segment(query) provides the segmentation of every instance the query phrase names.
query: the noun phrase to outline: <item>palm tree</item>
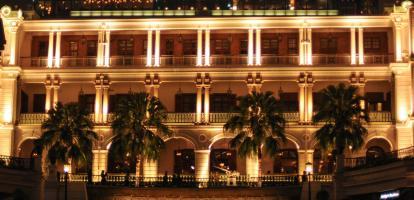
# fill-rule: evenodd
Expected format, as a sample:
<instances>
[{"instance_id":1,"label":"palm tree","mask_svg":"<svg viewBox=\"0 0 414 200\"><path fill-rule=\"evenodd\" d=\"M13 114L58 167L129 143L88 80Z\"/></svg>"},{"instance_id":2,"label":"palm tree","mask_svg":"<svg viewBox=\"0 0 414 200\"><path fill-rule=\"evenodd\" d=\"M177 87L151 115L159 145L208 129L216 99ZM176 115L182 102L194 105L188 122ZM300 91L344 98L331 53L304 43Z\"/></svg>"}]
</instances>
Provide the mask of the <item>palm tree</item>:
<instances>
[{"instance_id":1,"label":"palm tree","mask_svg":"<svg viewBox=\"0 0 414 200\"><path fill-rule=\"evenodd\" d=\"M347 86L341 82L338 86L330 85L321 91L321 100L318 104L320 109L314 117L313 120L314 123L321 123L325 124L315 133L315 138L323 150L333 149L336 156L336 171L340 173L343 169L344 151L346 147L352 147L352 150L356 150L362 146L364 141L364 137L367 133L367 129L362 125L370 120L366 111L366 110L361 107L361 102L365 100L363 97L357 94L358 88L354 86Z\"/></svg>"},{"instance_id":2,"label":"palm tree","mask_svg":"<svg viewBox=\"0 0 414 200\"><path fill-rule=\"evenodd\" d=\"M41 125L43 132L40 138L34 141L35 147L35 151L40 155L42 155L42 168L43 176L47 177L48 173L47 168L49 164L54 165L58 162L67 163L73 163L80 165L87 163L88 160L91 160L93 140L97 139L97 135L93 130L93 121L89 118L89 114L79 103L70 103L63 105L59 101L56 106L48 111L48 118Z\"/></svg>"},{"instance_id":3,"label":"palm tree","mask_svg":"<svg viewBox=\"0 0 414 200\"><path fill-rule=\"evenodd\" d=\"M163 122L166 118L166 109L157 97L151 97L146 93L142 92L140 93L130 93L126 96L118 101L113 116L112 127L114 136L112 145L113 151L123 159L134 158L136 162L136 185L138 187L141 168L141 164L143 160L154 160L158 159L161 150L164 145L164 141L161 137L170 135L171 131Z\"/></svg>"},{"instance_id":4,"label":"palm tree","mask_svg":"<svg viewBox=\"0 0 414 200\"><path fill-rule=\"evenodd\" d=\"M260 170L260 161L258 157L261 153L262 147L265 153L273 157L279 149L279 141L285 142L286 138L284 130L285 128L285 121L282 115L279 102L274 98L272 92L261 93L253 92L253 93L238 98L238 104L235 109L237 114L229 119L224 126L224 130L236 134L236 135L229 143L232 148L236 148L240 157L252 159L259 165L259 172Z\"/></svg>"}]
</instances>

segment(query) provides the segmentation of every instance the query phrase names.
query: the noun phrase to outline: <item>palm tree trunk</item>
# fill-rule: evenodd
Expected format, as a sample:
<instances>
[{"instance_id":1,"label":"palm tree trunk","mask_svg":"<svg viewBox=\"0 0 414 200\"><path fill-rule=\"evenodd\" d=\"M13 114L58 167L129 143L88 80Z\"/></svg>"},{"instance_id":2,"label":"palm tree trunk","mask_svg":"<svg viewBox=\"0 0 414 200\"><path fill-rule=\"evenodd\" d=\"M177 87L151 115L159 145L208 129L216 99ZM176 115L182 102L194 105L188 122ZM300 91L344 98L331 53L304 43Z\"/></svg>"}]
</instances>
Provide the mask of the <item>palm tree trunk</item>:
<instances>
[{"instance_id":1,"label":"palm tree trunk","mask_svg":"<svg viewBox=\"0 0 414 200\"><path fill-rule=\"evenodd\" d=\"M140 182L141 162L141 155L138 155L136 159L137 159L136 162L136 177L135 186L138 187L139 187Z\"/></svg>"},{"instance_id":2,"label":"palm tree trunk","mask_svg":"<svg viewBox=\"0 0 414 200\"><path fill-rule=\"evenodd\" d=\"M344 155L345 154L341 153L337 155L336 156L336 173L342 173L344 170Z\"/></svg>"}]
</instances>

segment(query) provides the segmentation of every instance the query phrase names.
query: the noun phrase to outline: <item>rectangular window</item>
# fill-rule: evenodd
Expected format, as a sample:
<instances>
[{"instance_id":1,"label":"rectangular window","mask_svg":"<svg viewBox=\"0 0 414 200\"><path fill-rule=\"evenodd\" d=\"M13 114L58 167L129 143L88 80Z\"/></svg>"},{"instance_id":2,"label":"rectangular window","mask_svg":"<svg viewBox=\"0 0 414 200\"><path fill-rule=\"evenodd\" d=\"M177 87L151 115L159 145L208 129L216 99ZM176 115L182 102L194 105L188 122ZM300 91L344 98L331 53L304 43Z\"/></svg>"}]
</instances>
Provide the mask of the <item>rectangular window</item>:
<instances>
[{"instance_id":1,"label":"rectangular window","mask_svg":"<svg viewBox=\"0 0 414 200\"><path fill-rule=\"evenodd\" d=\"M182 113L192 113L196 112L196 94L192 93L182 93L180 94L176 94L175 97L175 112Z\"/></svg>"},{"instance_id":2,"label":"rectangular window","mask_svg":"<svg viewBox=\"0 0 414 200\"><path fill-rule=\"evenodd\" d=\"M370 50L374 51L378 51L381 47L381 42L380 38L376 37L366 37L368 38L364 38L364 48L369 51Z\"/></svg>"},{"instance_id":3,"label":"rectangular window","mask_svg":"<svg viewBox=\"0 0 414 200\"><path fill-rule=\"evenodd\" d=\"M95 40L88 40L87 43L87 55L88 57L97 56L97 41Z\"/></svg>"},{"instance_id":4,"label":"rectangular window","mask_svg":"<svg viewBox=\"0 0 414 200\"><path fill-rule=\"evenodd\" d=\"M296 38L289 38L288 41L288 53L291 54L297 54L298 52L298 43Z\"/></svg>"},{"instance_id":5,"label":"rectangular window","mask_svg":"<svg viewBox=\"0 0 414 200\"><path fill-rule=\"evenodd\" d=\"M69 44L69 56L73 57L77 57L78 55L78 42L76 41L70 41Z\"/></svg>"},{"instance_id":6,"label":"rectangular window","mask_svg":"<svg viewBox=\"0 0 414 200\"><path fill-rule=\"evenodd\" d=\"M232 94L224 93L215 93L210 96L210 111L213 112L220 113L231 112L234 108L236 105L236 95Z\"/></svg>"},{"instance_id":7,"label":"rectangular window","mask_svg":"<svg viewBox=\"0 0 414 200\"><path fill-rule=\"evenodd\" d=\"M314 92L313 95L313 107L314 111L319 111L321 103L323 103L322 100L322 94L318 92Z\"/></svg>"},{"instance_id":8,"label":"rectangular window","mask_svg":"<svg viewBox=\"0 0 414 200\"><path fill-rule=\"evenodd\" d=\"M241 40L240 43L240 54L244 55L248 54L248 41L246 40Z\"/></svg>"},{"instance_id":9,"label":"rectangular window","mask_svg":"<svg viewBox=\"0 0 414 200\"><path fill-rule=\"evenodd\" d=\"M165 51L165 55L173 55L174 53L174 40L172 39L167 39L166 42Z\"/></svg>"},{"instance_id":10,"label":"rectangular window","mask_svg":"<svg viewBox=\"0 0 414 200\"><path fill-rule=\"evenodd\" d=\"M283 107L283 111L286 112L298 112L299 110L298 93L282 93L280 94L281 102Z\"/></svg>"},{"instance_id":11,"label":"rectangular window","mask_svg":"<svg viewBox=\"0 0 414 200\"><path fill-rule=\"evenodd\" d=\"M125 56L132 56L133 54L134 41L133 39L130 39L126 40L118 40L118 55Z\"/></svg>"},{"instance_id":12,"label":"rectangular window","mask_svg":"<svg viewBox=\"0 0 414 200\"><path fill-rule=\"evenodd\" d=\"M278 54L279 44L278 40L276 39L266 39L262 40L262 53L265 54Z\"/></svg>"},{"instance_id":13,"label":"rectangular window","mask_svg":"<svg viewBox=\"0 0 414 200\"><path fill-rule=\"evenodd\" d=\"M183 49L184 55L196 55L197 49L197 41L195 40L184 40L183 43Z\"/></svg>"},{"instance_id":14,"label":"rectangular window","mask_svg":"<svg viewBox=\"0 0 414 200\"><path fill-rule=\"evenodd\" d=\"M322 53L331 54L335 54L337 51L337 39L335 38L321 38L320 41L320 52Z\"/></svg>"},{"instance_id":15,"label":"rectangular window","mask_svg":"<svg viewBox=\"0 0 414 200\"><path fill-rule=\"evenodd\" d=\"M21 91L21 96L20 100L21 102L20 113L28 113L29 111L29 98L27 94L23 91Z\"/></svg>"},{"instance_id":16,"label":"rectangular window","mask_svg":"<svg viewBox=\"0 0 414 200\"><path fill-rule=\"evenodd\" d=\"M380 92L367 92L365 96L367 103L368 112L369 111L384 111L384 106L385 102L384 97L384 93Z\"/></svg>"},{"instance_id":17,"label":"rectangular window","mask_svg":"<svg viewBox=\"0 0 414 200\"><path fill-rule=\"evenodd\" d=\"M48 55L48 42L46 41L40 41L39 44L38 57L47 57Z\"/></svg>"},{"instance_id":18,"label":"rectangular window","mask_svg":"<svg viewBox=\"0 0 414 200\"><path fill-rule=\"evenodd\" d=\"M230 54L230 44L229 40L214 40L214 54Z\"/></svg>"},{"instance_id":19,"label":"rectangular window","mask_svg":"<svg viewBox=\"0 0 414 200\"><path fill-rule=\"evenodd\" d=\"M119 103L123 98L127 98L129 94L117 94L113 95L110 95L109 98L109 103L108 112L110 113L115 111L117 106Z\"/></svg>"},{"instance_id":20,"label":"rectangular window","mask_svg":"<svg viewBox=\"0 0 414 200\"><path fill-rule=\"evenodd\" d=\"M83 94L78 96L78 102L86 109L88 113L94 113L95 105L95 94Z\"/></svg>"},{"instance_id":21,"label":"rectangular window","mask_svg":"<svg viewBox=\"0 0 414 200\"><path fill-rule=\"evenodd\" d=\"M44 94L34 94L33 97L33 113L45 113L45 107L46 99L46 95ZM53 106L55 105L50 105Z\"/></svg>"}]
</instances>

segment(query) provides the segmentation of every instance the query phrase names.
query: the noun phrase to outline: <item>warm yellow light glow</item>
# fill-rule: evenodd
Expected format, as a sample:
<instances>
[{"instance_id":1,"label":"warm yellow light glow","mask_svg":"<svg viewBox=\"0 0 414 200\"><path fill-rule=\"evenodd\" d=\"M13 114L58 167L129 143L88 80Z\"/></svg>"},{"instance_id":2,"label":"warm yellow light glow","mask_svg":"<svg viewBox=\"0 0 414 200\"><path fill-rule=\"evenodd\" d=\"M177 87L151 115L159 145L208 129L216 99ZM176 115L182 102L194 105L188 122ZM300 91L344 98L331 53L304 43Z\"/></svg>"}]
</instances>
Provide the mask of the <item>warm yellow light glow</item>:
<instances>
[{"instance_id":1,"label":"warm yellow light glow","mask_svg":"<svg viewBox=\"0 0 414 200\"><path fill-rule=\"evenodd\" d=\"M202 33L203 33L202 29L198 29L197 34L197 61L196 66L202 66Z\"/></svg>"},{"instance_id":2,"label":"warm yellow light glow","mask_svg":"<svg viewBox=\"0 0 414 200\"><path fill-rule=\"evenodd\" d=\"M350 30L351 38L351 65L356 65L356 30L353 26Z\"/></svg>"},{"instance_id":3,"label":"warm yellow light glow","mask_svg":"<svg viewBox=\"0 0 414 200\"><path fill-rule=\"evenodd\" d=\"M70 166L71 168L70 164L65 164L64 167L64 173L69 173L70 171Z\"/></svg>"},{"instance_id":4,"label":"warm yellow light glow","mask_svg":"<svg viewBox=\"0 0 414 200\"><path fill-rule=\"evenodd\" d=\"M160 65L160 31L158 28L155 32L155 44L154 61L154 66L159 67Z\"/></svg>"},{"instance_id":5,"label":"warm yellow light glow","mask_svg":"<svg viewBox=\"0 0 414 200\"><path fill-rule=\"evenodd\" d=\"M48 54L47 66L48 68L52 68L53 66L53 58L54 42L54 32L52 31L50 31L49 36Z\"/></svg>"},{"instance_id":6,"label":"warm yellow light glow","mask_svg":"<svg viewBox=\"0 0 414 200\"><path fill-rule=\"evenodd\" d=\"M57 32L56 35L56 40L55 57L55 67L58 68L60 67L61 51L61 32Z\"/></svg>"},{"instance_id":7,"label":"warm yellow light glow","mask_svg":"<svg viewBox=\"0 0 414 200\"><path fill-rule=\"evenodd\" d=\"M308 162L305 164L305 170L307 174L312 174L313 172L313 167L312 163Z\"/></svg>"},{"instance_id":8,"label":"warm yellow light glow","mask_svg":"<svg viewBox=\"0 0 414 200\"><path fill-rule=\"evenodd\" d=\"M147 62L146 66L148 67L152 66L152 44L153 40L152 38L153 32L150 28L150 30L148 30L147 37Z\"/></svg>"},{"instance_id":9,"label":"warm yellow light glow","mask_svg":"<svg viewBox=\"0 0 414 200\"><path fill-rule=\"evenodd\" d=\"M205 58L205 62L204 65L206 66L210 66L210 30L207 28L205 31L205 56L204 54Z\"/></svg>"},{"instance_id":10,"label":"warm yellow light glow","mask_svg":"<svg viewBox=\"0 0 414 200\"><path fill-rule=\"evenodd\" d=\"M253 28L250 28L248 32L248 65L253 65L254 59L254 32Z\"/></svg>"}]
</instances>

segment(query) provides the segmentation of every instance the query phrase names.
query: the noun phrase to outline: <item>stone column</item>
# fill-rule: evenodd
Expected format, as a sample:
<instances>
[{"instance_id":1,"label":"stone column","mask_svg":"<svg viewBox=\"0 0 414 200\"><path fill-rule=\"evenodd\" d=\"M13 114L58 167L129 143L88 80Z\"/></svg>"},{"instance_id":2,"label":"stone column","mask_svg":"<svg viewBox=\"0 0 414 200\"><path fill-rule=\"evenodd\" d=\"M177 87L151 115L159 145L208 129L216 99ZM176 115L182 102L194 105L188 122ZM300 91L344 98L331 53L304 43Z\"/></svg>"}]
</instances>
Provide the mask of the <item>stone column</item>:
<instances>
[{"instance_id":1,"label":"stone column","mask_svg":"<svg viewBox=\"0 0 414 200\"><path fill-rule=\"evenodd\" d=\"M110 65L110 31L107 30L105 33L105 40L104 57L104 65L105 67L109 67Z\"/></svg>"},{"instance_id":2,"label":"stone column","mask_svg":"<svg viewBox=\"0 0 414 200\"><path fill-rule=\"evenodd\" d=\"M307 123L311 123L312 122L313 114L313 83L308 83L305 89L306 89L306 112L307 116L306 117L306 121Z\"/></svg>"},{"instance_id":3,"label":"stone column","mask_svg":"<svg viewBox=\"0 0 414 200\"><path fill-rule=\"evenodd\" d=\"M304 149L300 149L299 151L298 149L298 174L301 175L302 175L305 170L306 172L306 163L309 162L313 164L313 154L314 150L312 149L307 149L309 150Z\"/></svg>"},{"instance_id":4,"label":"stone column","mask_svg":"<svg viewBox=\"0 0 414 200\"><path fill-rule=\"evenodd\" d=\"M205 56L204 54L205 58L205 62L204 65L206 66L210 66L210 29L207 28L205 31Z\"/></svg>"},{"instance_id":5,"label":"stone column","mask_svg":"<svg viewBox=\"0 0 414 200\"><path fill-rule=\"evenodd\" d=\"M56 68L60 68L61 62L61 32L59 31L57 32L56 33L56 40L55 57L55 61L54 65Z\"/></svg>"},{"instance_id":6,"label":"stone column","mask_svg":"<svg viewBox=\"0 0 414 200\"><path fill-rule=\"evenodd\" d=\"M209 113L210 107L210 85L205 85L204 88L204 93L205 91L204 98L204 123L208 124L209 122L209 115L210 111Z\"/></svg>"},{"instance_id":7,"label":"stone column","mask_svg":"<svg viewBox=\"0 0 414 200\"><path fill-rule=\"evenodd\" d=\"M1 72L1 76L0 83L1 81L0 96L0 117L1 115L0 122L0 155L12 156L13 152L14 136L15 130L14 123L16 119L17 97L17 78L19 75L21 70L20 67L9 67L3 66Z\"/></svg>"},{"instance_id":8,"label":"stone column","mask_svg":"<svg viewBox=\"0 0 414 200\"><path fill-rule=\"evenodd\" d=\"M154 61L154 66L159 67L160 65L160 31L158 28L155 32L155 44Z\"/></svg>"},{"instance_id":9,"label":"stone column","mask_svg":"<svg viewBox=\"0 0 414 200\"><path fill-rule=\"evenodd\" d=\"M99 84L95 85L96 90L95 103L95 111L94 115L95 119L95 123L100 123L102 118L101 115L102 117L102 85Z\"/></svg>"},{"instance_id":10,"label":"stone column","mask_svg":"<svg viewBox=\"0 0 414 200\"><path fill-rule=\"evenodd\" d=\"M307 53L306 52L307 56L306 63L308 65L312 65L313 63L312 45L312 30L311 28L307 28L307 49L306 47Z\"/></svg>"},{"instance_id":11,"label":"stone column","mask_svg":"<svg viewBox=\"0 0 414 200\"><path fill-rule=\"evenodd\" d=\"M299 64L301 65L305 65L306 63L306 57L305 59L306 55L304 44L304 39L305 41L304 34L304 28L299 28Z\"/></svg>"},{"instance_id":12,"label":"stone column","mask_svg":"<svg viewBox=\"0 0 414 200\"><path fill-rule=\"evenodd\" d=\"M149 182L153 182L158 181L158 160L153 160L145 159L143 163L143 173L144 181Z\"/></svg>"},{"instance_id":13,"label":"stone column","mask_svg":"<svg viewBox=\"0 0 414 200\"><path fill-rule=\"evenodd\" d=\"M53 97L52 108L55 107L59 100L58 97L59 95L58 94L60 86L59 84L55 85L54 83L53 88Z\"/></svg>"},{"instance_id":14,"label":"stone column","mask_svg":"<svg viewBox=\"0 0 414 200\"><path fill-rule=\"evenodd\" d=\"M149 67L153 66L152 65L152 44L153 40L152 38L153 32L152 30L148 30L147 37L147 62L146 66Z\"/></svg>"},{"instance_id":15,"label":"stone column","mask_svg":"<svg viewBox=\"0 0 414 200\"><path fill-rule=\"evenodd\" d=\"M409 147L413 145L413 133L412 122L409 117L412 115L412 81L411 68L409 63L391 63L390 67L394 75L395 86L394 93L395 103L395 107L397 139L397 145L396 149L400 149Z\"/></svg>"},{"instance_id":16,"label":"stone column","mask_svg":"<svg viewBox=\"0 0 414 200\"><path fill-rule=\"evenodd\" d=\"M261 31L258 27L256 30L256 62L255 64L259 66L260 64L261 66Z\"/></svg>"},{"instance_id":17,"label":"stone column","mask_svg":"<svg viewBox=\"0 0 414 200\"><path fill-rule=\"evenodd\" d=\"M160 85L153 85L153 96L158 98L159 96L159 89Z\"/></svg>"},{"instance_id":18,"label":"stone column","mask_svg":"<svg viewBox=\"0 0 414 200\"><path fill-rule=\"evenodd\" d=\"M105 44L104 37L104 33L103 31L99 31L98 33L98 37L97 52L96 65L100 67L104 66L104 52Z\"/></svg>"},{"instance_id":19,"label":"stone column","mask_svg":"<svg viewBox=\"0 0 414 200\"><path fill-rule=\"evenodd\" d=\"M107 123L108 121L109 102L109 85L104 85L102 88L103 93L102 106L102 121L103 123Z\"/></svg>"},{"instance_id":20,"label":"stone column","mask_svg":"<svg viewBox=\"0 0 414 200\"><path fill-rule=\"evenodd\" d=\"M47 66L48 68L52 68L53 66L53 60L54 54L53 56L54 48L54 33L55 32L51 31L49 33L49 38L48 51L48 55Z\"/></svg>"},{"instance_id":21,"label":"stone column","mask_svg":"<svg viewBox=\"0 0 414 200\"><path fill-rule=\"evenodd\" d=\"M16 26L10 27L10 52L9 65L16 65L17 43L17 31L18 29L17 24Z\"/></svg>"},{"instance_id":22,"label":"stone column","mask_svg":"<svg viewBox=\"0 0 414 200\"><path fill-rule=\"evenodd\" d=\"M102 171L102 170L106 172L107 172L108 153L108 150L103 150L97 149L99 150L95 150L91 151L93 152L92 170L92 174L95 175L100 175ZM94 176L93 180L96 181L100 181L101 178L97 176Z\"/></svg>"},{"instance_id":23,"label":"stone column","mask_svg":"<svg viewBox=\"0 0 414 200\"><path fill-rule=\"evenodd\" d=\"M203 90L202 85L196 85L197 89L197 93L196 106L196 123L201 123L202 121L202 88Z\"/></svg>"},{"instance_id":24,"label":"stone column","mask_svg":"<svg viewBox=\"0 0 414 200\"><path fill-rule=\"evenodd\" d=\"M257 182L258 180L259 175L260 177L259 170L260 170L259 161L258 155L250 155L246 156L246 174L250 182Z\"/></svg>"},{"instance_id":25,"label":"stone column","mask_svg":"<svg viewBox=\"0 0 414 200\"><path fill-rule=\"evenodd\" d=\"M254 30L253 28L249 28L248 33L248 65L250 65L250 66L254 64Z\"/></svg>"},{"instance_id":26,"label":"stone column","mask_svg":"<svg viewBox=\"0 0 414 200\"><path fill-rule=\"evenodd\" d=\"M355 65L357 64L356 55L356 31L355 27L352 27L350 30L350 39L351 37L350 41L351 43L350 42L351 53L350 51L351 57L351 65Z\"/></svg>"},{"instance_id":27,"label":"stone column","mask_svg":"<svg viewBox=\"0 0 414 200\"><path fill-rule=\"evenodd\" d=\"M298 84L299 88L299 122L302 123L306 122L306 89L306 84L304 83L300 83Z\"/></svg>"},{"instance_id":28,"label":"stone column","mask_svg":"<svg viewBox=\"0 0 414 200\"><path fill-rule=\"evenodd\" d=\"M363 33L363 29L361 26L358 30L358 43L359 63L361 65L365 64L364 61L364 42Z\"/></svg>"},{"instance_id":29,"label":"stone column","mask_svg":"<svg viewBox=\"0 0 414 200\"><path fill-rule=\"evenodd\" d=\"M197 182L201 183L202 188L203 187L207 185L204 185L208 182L210 171L210 150L195 150L195 177Z\"/></svg>"},{"instance_id":30,"label":"stone column","mask_svg":"<svg viewBox=\"0 0 414 200\"><path fill-rule=\"evenodd\" d=\"M52 107L51 102L52 86L51 85L47 85L45 86L46 92L45 108L45 112L47 113Z\"/></svg>"},{"instance_id":31,"label":"stone column","mask_svg":"<svg viewBox=\"0 0 414 200\"><path fill-rule=\"evenodd\" d=\"M202 58L202 45L203 47L202 36L203 32L202 29L198 29L197 32L197 53L196 66L201 66L203 65Z\"/></svg>"}]
</instances>

